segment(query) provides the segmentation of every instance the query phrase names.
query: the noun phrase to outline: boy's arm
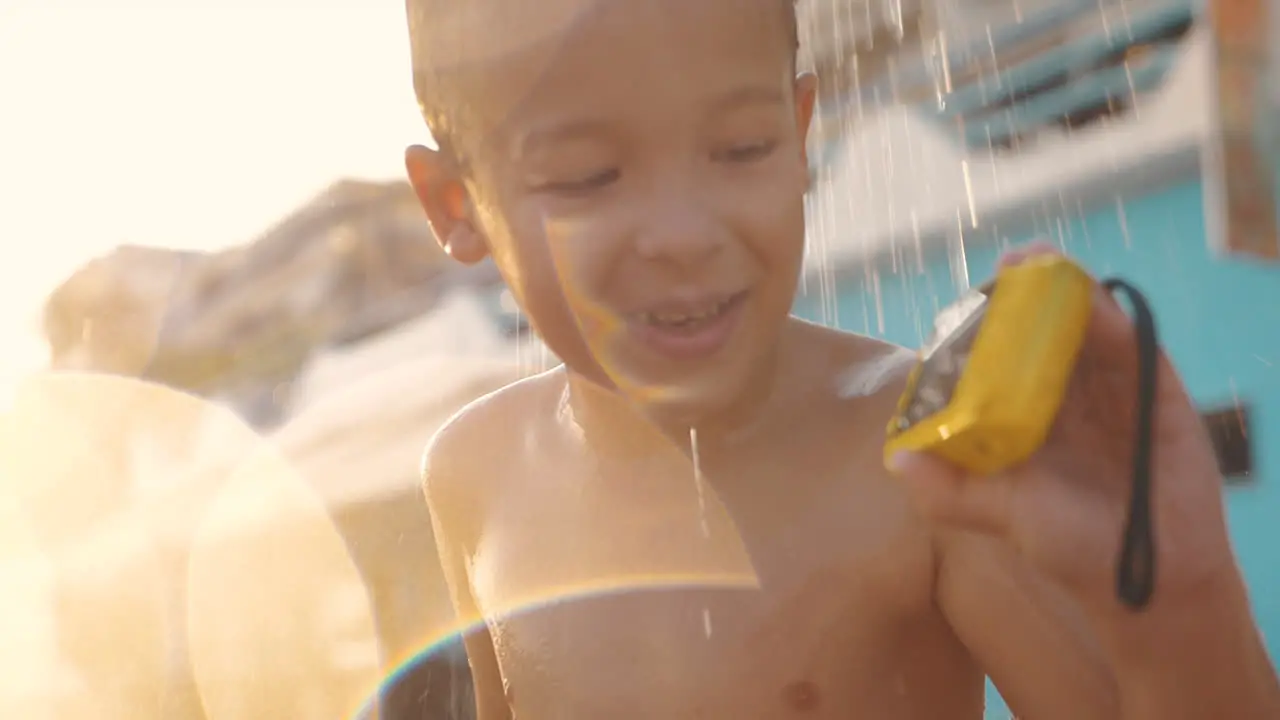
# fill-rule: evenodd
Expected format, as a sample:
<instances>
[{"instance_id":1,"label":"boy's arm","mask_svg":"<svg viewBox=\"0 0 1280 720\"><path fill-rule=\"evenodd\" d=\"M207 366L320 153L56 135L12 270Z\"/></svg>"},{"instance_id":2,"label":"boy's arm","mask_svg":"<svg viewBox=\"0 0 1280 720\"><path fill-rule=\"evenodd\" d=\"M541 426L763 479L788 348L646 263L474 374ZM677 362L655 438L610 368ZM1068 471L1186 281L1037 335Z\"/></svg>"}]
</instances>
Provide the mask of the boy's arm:
<instances>
[{"instance_id":1,"label":"boy's arm","mask_svg":"<svg viewBox=\"0 0 1280 720\"><path fill-rule=\"evenodd\" d=\"M940 535L936 600L955 633L991 678L1016 716L1042 720L1089 718L1099 720L1120 717L1120 702L1116 683L1103 648L1083 611L1067 593L1035 573L1010 549L988 538L962 533Z\"/></svg>"},{"instance_id":2,"label":"boy's arm","mask_svg":"<svg viewBox=\"0 0 1280 720\"><path fill-rule=\"evenodd\" d=\"M462 469L455 458L468 456L461 449L448 447L447 429L432 444L423 458L422 479L444 577L453 603L458 628L461 633L472 676L475 698L476 720L511 720L510 710L503 688L501 673L490 632L474 596L467 566L467 538L475 539L476 535L466 528L478 529L480 517L467 483L478 479Z\"/></svg>"},{"instance_id":3,"label":"boy's arm","mask_svg":"<svg viewBox=\"0 0 1280 720\"><path fill-rule=\"evenodd\" d=\"M1177 597L1157 597L1148 610L1140 614L1117 608L1094 608L1090 615L1112 656L1123 699L1126 720L1166 720L1176 718L1280 718L1280 682L1254 621L1243 579L1232 564L1219 577L1195 589L1193 593Z\"/></svg>"}]
</instances>

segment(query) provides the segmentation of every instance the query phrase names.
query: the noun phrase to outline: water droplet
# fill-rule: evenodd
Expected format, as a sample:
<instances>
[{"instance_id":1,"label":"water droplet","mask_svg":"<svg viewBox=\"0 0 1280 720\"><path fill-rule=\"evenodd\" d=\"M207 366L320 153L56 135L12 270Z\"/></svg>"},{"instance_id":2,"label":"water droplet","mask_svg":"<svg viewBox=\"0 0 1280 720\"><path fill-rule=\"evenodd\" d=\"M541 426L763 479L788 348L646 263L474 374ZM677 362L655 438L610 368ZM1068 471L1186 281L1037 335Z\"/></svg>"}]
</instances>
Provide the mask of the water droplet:
<instances>
[{"instance_id":1,"label":"water droplet","mask_svg":"<svg viewBox=\"0 0 1280 720\"><path fill-rule=\"evenodd\" d=\"M710 538L710 531L707 516L705 481L702 470L697 430L690 427L690 446L693 465L694 481L697 498L700 528L704 538Z\"/></svg>"}]
</instances>

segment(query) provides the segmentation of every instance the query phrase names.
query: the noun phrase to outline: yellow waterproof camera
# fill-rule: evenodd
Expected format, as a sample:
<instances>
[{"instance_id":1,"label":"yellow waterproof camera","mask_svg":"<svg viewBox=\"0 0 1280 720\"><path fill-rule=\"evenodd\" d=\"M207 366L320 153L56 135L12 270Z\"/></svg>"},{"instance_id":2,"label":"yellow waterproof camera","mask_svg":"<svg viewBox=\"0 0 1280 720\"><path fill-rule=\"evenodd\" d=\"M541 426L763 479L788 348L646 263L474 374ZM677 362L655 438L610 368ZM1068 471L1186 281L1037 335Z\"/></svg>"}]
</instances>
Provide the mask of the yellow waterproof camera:
<instances>
[{"instance_id":1,"label":"yellow waterproof camera","mask_svg":"<svg viewBox=\"0 0 1280 720\"><path fill-rule=\"evenodd\" d=\"M972 473L983 475L1000 471L1026 460L1044 442L1061 404L1083 341L1091 310L1094 282L1078 265L1060 256L1041 256L1001 270L995 281L971 292L937 316L934 335L923 349L887 431L886 459L902 450L933 453Z\"/></svg>"},{"instance_id":2,"label":"yellow waterproof camera","mask_svg":"<svg viewBox=\"0 0 1280 720\"><path fill-rule=\"evenodd\" d=\"M1045 441L1063 402L1088 329L1096 285L1081 267L1061 256L1044 254L1001 269L994 281L966 295L938 316L933 337L925 346L887 430L886 461L899 451L928 452L976 476L990 475L1027 461ZM1154 318L1140 291L1122 280L1108 279L1101 284L1106 290L1126 293L1133 309L1138 359L1137 402L1132 489L1117 569L1117 594L1122 603L1136 610L1146 607L1154 590L1155 558L1150 508L1152 447L1158 344Z\"/></svg>"}]
</instances>

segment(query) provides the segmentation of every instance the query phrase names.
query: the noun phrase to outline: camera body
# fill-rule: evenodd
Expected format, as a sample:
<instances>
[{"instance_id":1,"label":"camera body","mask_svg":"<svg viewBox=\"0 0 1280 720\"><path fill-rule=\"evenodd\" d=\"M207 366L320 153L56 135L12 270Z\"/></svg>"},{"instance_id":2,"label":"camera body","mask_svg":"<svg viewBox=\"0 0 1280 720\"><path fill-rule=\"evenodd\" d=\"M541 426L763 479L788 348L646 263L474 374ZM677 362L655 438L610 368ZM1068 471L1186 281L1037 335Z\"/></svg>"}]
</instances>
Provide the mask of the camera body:
<instances>
[{"instance_id":1,"label":"camera body","mask_svg":"<svg viewBox=\"0 0 1280 720\"><path fill-rule=\"evenodd\" d=\"M1077 264L1061 256L1040 256L1000 270L995 280L970 292L938 315L933 336L923 349L887 429L885 461L899 451L929 452L977 475L993 474L1026 461L1045 441L1062 403L1087 331L1095 291L1093 279Z\"/></svg>"}]
</instances>

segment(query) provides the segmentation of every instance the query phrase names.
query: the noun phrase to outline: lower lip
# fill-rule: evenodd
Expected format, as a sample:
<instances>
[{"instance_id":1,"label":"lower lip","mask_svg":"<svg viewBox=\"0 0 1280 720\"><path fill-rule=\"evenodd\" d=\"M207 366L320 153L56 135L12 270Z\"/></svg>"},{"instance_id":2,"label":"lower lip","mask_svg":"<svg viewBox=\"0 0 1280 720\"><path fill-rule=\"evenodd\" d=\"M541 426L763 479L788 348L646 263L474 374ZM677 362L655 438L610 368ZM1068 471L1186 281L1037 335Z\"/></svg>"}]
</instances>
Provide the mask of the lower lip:
<instances>
[{"instance_id":1,"label":"lower lip","mask_svg":"<svg viewBox=\"0 0 1280 720\"><path fill-rule=\"evenodd\" d=\"M746 293L733 298L717 317L693 331L676 328L669 329L638 320L631 322L632 333L642 342L657 353L676 360L692 360L709 357L722 349L728 342L739 321L745 305Z\"/></svg>"}]
</instances>

